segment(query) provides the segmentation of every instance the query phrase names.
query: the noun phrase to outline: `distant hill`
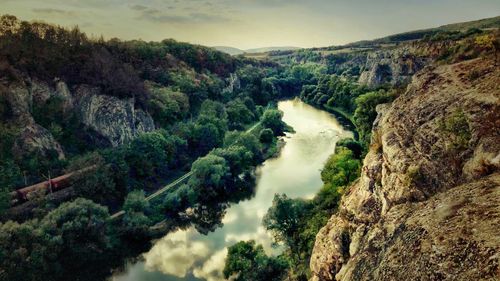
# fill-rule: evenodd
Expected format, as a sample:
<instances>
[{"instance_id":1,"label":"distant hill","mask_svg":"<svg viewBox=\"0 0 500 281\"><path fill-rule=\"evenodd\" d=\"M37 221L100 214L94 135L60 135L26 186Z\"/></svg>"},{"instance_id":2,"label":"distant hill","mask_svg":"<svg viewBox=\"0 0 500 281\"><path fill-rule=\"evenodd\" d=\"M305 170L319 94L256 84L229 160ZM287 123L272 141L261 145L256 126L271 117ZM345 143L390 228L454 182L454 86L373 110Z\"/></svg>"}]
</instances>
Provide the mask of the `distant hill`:
<instances>
[{"instance_id":1,"label":"distant hill","mask_svg":"<svg viewBox=\"0 0 500 281\"><path fill-rule=\"evenodd\" d=\"M245 50L246 53L261 53L275 51L282 51L297 50L302 48L297 47L285 46L283 47L268 47L249 49Z\"/></svg>"},{"instance_id":2,"label":"distant hill","mask_svg":"<svg viewBox=\"0 0 500 281\"><path fill-rule=\"evenodd\" d=\"M246 51L237 48L225 46L215 46L211 48L213 48L217 50L231 55L235 55L244 54L245 52Z\"/></svg>"},{"instance_id":3,"label":"distant hill","mask_svg":"<svg viewBox=\"0 0 500 281\"><path fill-rule=\"evenodd\" d=\"M353 47L375 44L386 44L422 39L425 35L431 36L437 33L444 32L449 32L466 31L472 29L485 29L500 28L500 16L490 18L466 22L457 23L444 25L439 27L433 28L424 29L412 31L396 34L373 40L365 40L352 43L345 45Z\"/></svg>"},{"instance_id":4,"label":"distant hill","mask_svg":"<svg viewBox=\"0 0 500 281\"><path fill-rule=\"evenodd\" d=\"M231 55L238 55L246 53L262 53L274 51L282 51L297 50L302 48L296 47L287 46L279 47L269 47L257 48L242 50L237 48L225 46L214 46L213 48L219 51L224 52Z\"/></svg>"}]
</instances>

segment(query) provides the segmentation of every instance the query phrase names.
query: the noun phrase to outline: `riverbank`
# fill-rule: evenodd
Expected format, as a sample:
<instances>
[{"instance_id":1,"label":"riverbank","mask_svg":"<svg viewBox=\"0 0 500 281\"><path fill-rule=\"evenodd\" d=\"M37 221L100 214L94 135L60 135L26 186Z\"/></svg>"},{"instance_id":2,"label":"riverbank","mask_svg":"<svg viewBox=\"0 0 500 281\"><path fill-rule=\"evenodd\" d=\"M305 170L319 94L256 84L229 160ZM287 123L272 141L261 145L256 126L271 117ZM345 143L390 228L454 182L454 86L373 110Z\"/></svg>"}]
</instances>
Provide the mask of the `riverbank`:
<instances>
[{"instance_id":1,"label":"riverbank","mask_svg":"<svg viewBox=\"0 0 500 281\"><path fill-rule=\"evenodd\" d=\"M141 262L129 264L124 273L116 273L112 280L222 280L222 271L227 247L240 240L253 239L264 245L267 253L273 253L276 249L272 247L272 236L261 227L262 217L271 206L274 193L286 193L290 196L302 198L312 198L318 191L322 185L319 171L331 153L333 153L336 141L343 137L352 136L350 132L345 131L341 125L330 113L319 110L298 100L288 100L279 103L278 108L284 112L283 120L295 129L295 133L282 138L277 143L280 153L276 153L256 169L255 192L251 198L232 204L227 210L222 220L223 226L205 235L199 233L193 228L174 231L157 241L150 251L144 254ZM158 233L171 227L166 223L158 228ZM213 267L213 271L207 272L209 267Z\"/></svg>"}]
</instances>

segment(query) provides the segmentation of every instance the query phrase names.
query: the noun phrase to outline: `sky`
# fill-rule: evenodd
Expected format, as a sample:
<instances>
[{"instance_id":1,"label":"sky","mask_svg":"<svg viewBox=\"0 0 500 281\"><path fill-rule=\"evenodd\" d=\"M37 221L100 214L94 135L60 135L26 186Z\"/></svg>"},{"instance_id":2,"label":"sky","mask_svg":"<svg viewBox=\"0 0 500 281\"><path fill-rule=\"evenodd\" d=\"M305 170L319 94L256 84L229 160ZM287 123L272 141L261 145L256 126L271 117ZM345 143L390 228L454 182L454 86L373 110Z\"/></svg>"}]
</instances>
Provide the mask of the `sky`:
<instances>
[{"instance_id":1,"label":"sky","mask_svg":"<svg viewBox=\"0 0 500 281\"><path fill-rule=\"evenodd\" d=\"M243 49L276 46L317 47L338 45L361 40L378 38L391 34L424 28L434 27L445 24L486 18L500 15L500 0L0 0L0 14L12 14L23 20L40 20L69 27L77 25L88 34L107 38L140 39L147 41L159 41L170 37L180 41L212 46L230 46Z\"/></svg>"}]
</instances>

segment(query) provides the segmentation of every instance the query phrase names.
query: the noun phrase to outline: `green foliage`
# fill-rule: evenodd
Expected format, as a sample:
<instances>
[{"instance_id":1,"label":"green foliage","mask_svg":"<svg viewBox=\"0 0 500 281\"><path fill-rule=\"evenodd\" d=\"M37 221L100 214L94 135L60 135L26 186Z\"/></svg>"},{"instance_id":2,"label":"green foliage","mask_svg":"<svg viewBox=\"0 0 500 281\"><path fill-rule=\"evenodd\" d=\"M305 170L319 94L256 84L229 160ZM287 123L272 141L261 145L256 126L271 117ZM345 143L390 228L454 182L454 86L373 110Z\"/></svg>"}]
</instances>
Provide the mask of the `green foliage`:
<instances>
[{"instance_id":1,"label":"green foliage","mask_svg":"<svg viewBox=\"0 0 500 281\"><path fill-rule=\"evenodd\" d=\"M14 188L17 184L17 182L21 176L21 173L17 165L11 160L7 160L0 164L0 217L4 211L10 207L10 202L11 198L10 193Z\"/></svg>"},{"instance_id":2,"label":"green foliage","mask_svg":"<svg viewBox=\"0 0 500 281\"><path fill-rule=\"evenodd\" d=\"M184 119L189 113L190 107L189 103L189 99L187 95L181 92L176 92L169 88L163 87L156 85L151 85L149 88L151 92L151 98L148 102L151 109L151 113L154 120L162 127L166 127L172 124L177 121Z\"/></svg>"},{"instance_id":3,"label":"green foliage","mask_svg":"<svg viewBox=\"0 0 500 281\"><path fill-rule=\"evenodd\" d=\"M264 112L264 113L261 120L261 123L264 128L268 128L272 130L275 136L276 135L281 135L286 131L287 127L287 126L282 120L283 114L284 113L280 111L275 109L269 109Z\"/></svg>"},{"instance_id":4,"label":"green foliage","mask_svg":"<svg viewBox=\"0 0 500 281\"><path fill-rule=\"evenodd\" d=\"M120 200L125 195L126 191L121 189L122 188L115 183L113 172L102 156L98 153L92 153L74 161L70 166L68 170L75 171L96 165L95 170L80 175L74 179L72 184L77 196L86 198L101 203L109 203L116 200Z\"/></svg>"},{"instance_id":5,"label":"green foliage","mask_svg":"<svg viewBox=\"0 0 500 281\"><path fill-rule=\"evenodd\" d=\"M358 130L360 136L360 140L365 143L369 143L371 134L372 125L377 115L376 108L378 104L390 102L394 99L394 94L382 90L377 92L371 92L364 94L360 96L355 99L356 107L354 114L354 122Z\"/></svg>"},{"instance_id":6,"label":"green foliage","mask_svg":"<svg viewBox=\"0 0 500 281\"><path fill-rule=\"evenodd\" d=\"M465 113L461 109L457 109L450 115L446 118L440 122L439 126L441 131L449 138L450 144L449 149L456 150L463 150L467 148L472 135L468 118Z\"/></svg>"},{"instance_id":7,"label":"green foliage","mask_svg":"<svg viewBox=\"0 0 500 281\"><path fill-rule=\"evenodd\" d=\"M238 145L232 145L226 148L222 148L214 149L211 154L224 158L228 163L232 175L237 176L248 170L252 166L254 157L251 151L247 150L244 146Z\"/></svg>"},{"instance_id":8,"label":"green foliage","mask_svg":"<svg viewBox=\"0 0 500 281\"><path fill-rule=\"evenodd\" d=\"M250 124L251 122L255 120L255 115L247 106L241 99L237 99L231 101L226 104L226 109L228 117L229 125L230 129L243 129L244 125Z\"/></svg>"},{"instance_id":9,"label":"green foliage","mask_svg":"<svg viewBox=\"0 0 500 281\"><path fill-rule=\"evenodd\" d=\"M200 158L193 163L191 170L193 174L189 180L188 184L192 188L199 194L203 194L203 198L208 201L217 198L221 193L225 192L225 185L230 169L225 159L219 156L210 154L201 158Z\"/></svg>"},{"instance_id":10,"label":"green foliage","mask_svg":"<svg viewBox=\"0 0 500 281\"><path fill-rule=\"evenodd\" d=\"M138 237L145 237L148 233L148 227L150 226L151 222L147 215L150 211L150 205L148 201L146 201L144 191L140 190L135 190L128 194L123 205L123 211L125 211L125 215L123 219L123 224L128 233L132 235L136 238Z\"/></svg>"},{"instance_id":11,"label":"green foliage","mask_svg":"<svg viewBox=\"0 0 500 281\"><path fill-rule=\"evenodd\" d=\"M274 138L274 134L272 130L268 128L267 128L260 130L259 138L260 142L265 143L263 144L268 144L272 142Z\"/></svg>"},{"instance_id":12,"label":"green foliage","mask_svg":"<svg viewBox=\"0 0 500 281\"><path fill-rule=\"evenodd\" d=\"M307 201L299 199L290 199L284 194L280 195L276 194L273 200L273 205L267 212L263 219L263 224L266 229L272 232L274 239L276 243L284 243L293 249L297 249L297 239L296 234L302 220L308 212L310 207Z\"/></svg>"},{"instance_id":13,"label":"green foliage","mask_svg":"<svg viewBox=\"0 0 500 281\"><path fill-rule=\"evenodd\" d=\"M312 200L294 199L289 198L285 195L275 195L272 206L268 211L263 220L263 224L268 230L272 231L275 242L283 243L287 248L285 254L291 264L289 275L292 280L306 280L311 277L309 269L309 262L317 233L326 223L338 206L344 189L358 177L360 173L361 161L355 157L354 152L345 147L350 143L345 141L337 149L335 153L328 160L321 174L324 185L318 193Z\"/></svg>"},{"instance_id":14,"label":"green foliage","mask_svg":"<svg viewBox=\"0 0 500 281\"><path fill-rule=\"evenodd\" d=\"M352 151L348 149L344 148L340 148L328 159L321 173L321 177L325 185L329 185L337 187L346 186L356 179L360 175L361 161L356 159Z\"/></svg>"},{"instance_id":15,"label":"green foliage","mask_svg":"<svg viewBox=\"0 0 500 281\"><path fill-rule=\"evenodd\" d=\"M288 264L286 260L282 257L268 257L265 253L261 245L256 245L254 241L244 242L242 241L228 248L228 253L223 271L225 279L227 279L233 276L238 276L233 280L242 281L277 281L281 280L285 277Z\"/></svg>"},{"instance_id":16,"label":"green foliage","mask_svg":"<svg viewBox=\"0 0 500 281\"><path fill-rule=\"evenodd\" d=\"M183 141L173 136L171 136L165 131L154 131L156 132L145 133L134 139L127 149L125 158L131 169L132 177L139 179L145 179L163 174L172 162L176 153L177 147L182 145Z\"/></svg>"},{"instance_id":17,"label":"green foliage","mask_svg":"<svg viewBox=\"0 0 500 281\"><path fill-rule=\"evenodd\" d=\"M109 213L106 209L87 200L79 199L72 202L64 203L58 208L52 211L41 220L33 220L21 224L10 221L0 225L0 268L2 268L1 280L68 280L76 278L74 273L78 273L78 280L89 280L104 279L109 272L101 266L110 258L111 243L106 233Z\"/></svg>"},{"instance_id":18,"label":"green foliage","mask_svg":"<svg viewBox=\"0 0 500 281\"><path fill-rule=\"evenodd\" d=\"M363 156L364 148L362 143L351 138L340 139L336 144L336 153L342 148L346 148L351 151L352 151L354 158L363 160Z\"/></svg>"}]
</instances>

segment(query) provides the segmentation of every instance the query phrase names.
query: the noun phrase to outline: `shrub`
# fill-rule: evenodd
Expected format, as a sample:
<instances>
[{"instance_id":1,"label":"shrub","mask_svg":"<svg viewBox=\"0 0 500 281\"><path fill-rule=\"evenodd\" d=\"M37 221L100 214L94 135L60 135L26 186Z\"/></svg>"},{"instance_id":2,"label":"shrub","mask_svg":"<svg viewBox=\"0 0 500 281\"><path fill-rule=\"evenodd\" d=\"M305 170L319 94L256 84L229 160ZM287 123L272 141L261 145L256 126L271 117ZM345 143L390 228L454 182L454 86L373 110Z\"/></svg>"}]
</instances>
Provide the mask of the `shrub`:
<instances>
[{"instance_id":1,"label":"shrub","mask_svg":"<svg viewBox=\"0 0 500 281\"><path fill-rule=\"evenodd\" d=\"M274 134L272 130L268 128L267 128L260 130L259 138L260 142L266 144L272 143L274 138Z\"/></svg>"},{"instance_id":2,"label":"shrub","mask_svg":"<svg viewBox=\"0 0 500 281\"><path fill-rule=\"evenodd\" d=\"M471 131L469 121L466 115L461 109L457 109L450 115L446 118L441 121L439 125L441 131L445 133L446 137L450 139L450 144L449 149L457 150L461 150L466 149L471 138Z\"/></svg>"}]
</instances>

